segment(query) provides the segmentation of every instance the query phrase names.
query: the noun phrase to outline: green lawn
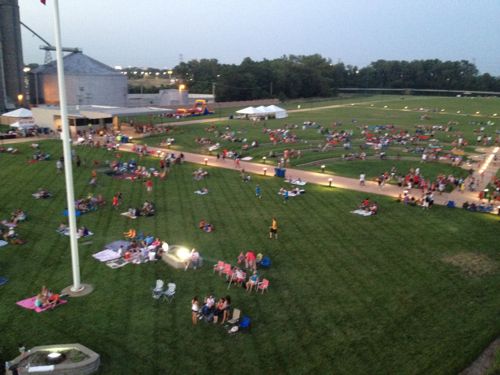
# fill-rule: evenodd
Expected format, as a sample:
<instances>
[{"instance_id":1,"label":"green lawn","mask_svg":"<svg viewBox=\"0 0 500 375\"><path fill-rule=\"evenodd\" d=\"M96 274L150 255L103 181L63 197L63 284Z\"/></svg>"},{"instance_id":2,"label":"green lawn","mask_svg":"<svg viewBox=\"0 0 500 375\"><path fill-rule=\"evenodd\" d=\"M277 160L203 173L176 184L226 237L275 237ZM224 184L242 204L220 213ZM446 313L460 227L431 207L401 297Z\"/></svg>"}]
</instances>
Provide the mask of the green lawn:
<instances>
[{"instance_id":1,"label":"green lawn","mask_svg":"<svg viewBox=\"0 0 500 375\"><path fill-rule=\"evenodd\" d=\"M44 283L57 291L71 284L69 240L55 232L65 206L64 177L56 175L55 158L61 154L57 140L42 143L42 148L54 155L54 160L27 165L31 151L23 145L19 155L0 154L0 219L19 206L28 211L29 220L18 227L20 235L29 241L23 246L9 245L0 249L0 273L11 281L0 288L1 361L15 357L19 342L31 347L37 345L80 342L99 353L102 361L101 374L150 374L165 373L186 374L225 373L358 374L453 374L466 367L500 331L498 312L500 308L499 282L498 217L438 207L428 211L401 205L386 197L374 197L381 206L380 215L366 218L351 214L366 194L307 185L307 193L284 204L276 193L283 183L278 178L255 176L249 184L242 183L238 172L210 168L210 178L199 183L192 179L193 165L176 166L164 182L156 180L152 197L148 196L142 184L99 175L97 189L88 187L91 167L75 168L75 189L77 198L92 192L103 195L109 202L114 192L121 191L127 206L140 204L150 197L157 205L158 216L129 221L108 205L77 220L95 232L90 244L80 243L81 279L96 286L92 294L40 315L17 307L14 302L34 295ZM112 270L90 257L107 243L121 238L121 233L131 227L157 235L168 242L197 248L205 259L205 266L195 271L177 271L160 262ZM222 279L211 271L212 264L219 260L235 262L238 252L253 249L272 257L273 266L261 274L272 282L268 294L256 295L234 288L228 291ZM190 300L195 294L202 298L210 292L218 296L231 295L234 307L239 307L254 320L251 333L231 337L219 326L202 323L193 328L190 318ZM178 291L173 304L157 303L151 297L151 288L157 278L177 282ZM77 152L88 165L93 160L112 160L114 155L104 150L78 148ZM272 216L276 216L280 226L279 241L268 240L267 232ZM53 199L36 201L30 195L42 185L55 194ZM214 224L216 232L202 233L196 225L203 218ZM446 257L468 260L462 263L471 273L442 260ZM204 185L211 190L208 196L196 196L193 192ZM257 182L263 189L263 200L255 200L254 189ZM466 255L476 254L481 261L476 263Z\"/></svg>"},{"instance_id":2,"label":"green lawn","mask_svg":"<svg viewBox=\"0 0 500 375\"><path fill-rule=\"evenodd\" d=\"M194 139L203 138L210 140L212 144L220 143L221 148L241 152L245 156L251 156L259 160L273 151L279 155L286 149L302 150L302 160L291 160L292 165L340 157L342 154L361 151L360 147L365 141L361 131L364 126L385 125L392 125L399 131L407 131L414 135L417 126L430 127L434 125L446 126L452 122L451 131L436 130L433 136L435 143L447 151L453 149L452 142L461 137L470 144L464 150L467 155L474 154L478 132L483 128L483 135L495 137L500 130L500 116L490 117L495 113L500 114L500 98L463 98L408 96L365 96L345 99L303 103L300 108L311 108L332 105L338 105L342 107L303 112L290 113L289 118L278 120L271 120L254 123L244 120L226 120L218 122L175 127L168 135L157 135L139 140L150 145L157 145L168 136L176 139L172 149L203 153L209 153L208 146L197 143ZM332 124L337 123L335 130L353 131L351 150L344 150L341 144L322 152L326 137L316 128L302 128L303 121L313 121L327 129L332 129ZM283 143L273 144L264 129L282 129L286 124L294 126L290 131L297 136L297 143ZM390 156L421 156L414 152L416 147L424 148L429 146L430 141L426 140L413 144L399 145L392 143L385 152ZM231 132L242 142L229 142L220 137L226 132ZM242 147L245 143L249 144L253 141L259 141L259 147L243 151ZM350 176L350 166L346 165L338 169L338 173ZM376 155L376 151L371 148L364 149L368 156ZM217 132L208 130L212 124L216 126ZM289 107L296 108L298 104L294 102ZM430 116L426 119L420 119L424 115ZM479 110L480 115L474 115Z\"/></svg>"}]
</instances>

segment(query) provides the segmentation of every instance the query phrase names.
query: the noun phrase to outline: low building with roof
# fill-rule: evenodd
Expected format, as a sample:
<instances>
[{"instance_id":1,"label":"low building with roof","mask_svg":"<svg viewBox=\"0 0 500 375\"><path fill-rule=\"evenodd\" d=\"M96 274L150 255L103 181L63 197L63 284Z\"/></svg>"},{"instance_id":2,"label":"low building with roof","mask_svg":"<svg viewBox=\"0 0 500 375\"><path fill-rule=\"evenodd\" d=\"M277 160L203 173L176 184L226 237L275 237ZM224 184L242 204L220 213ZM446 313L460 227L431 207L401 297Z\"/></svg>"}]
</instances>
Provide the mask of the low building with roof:
<instances>
[{"instance_id":1,"label":"low building with roof","mask_svg":"<svg viewBox=\"0 0 500 375\"><path fill-rule=\"evenodd\" d=\"M98 129L111 127L116 130L120 130L121 122L125 120L129 122L139 116L162 116L174 113L171 109L151 107L122 107L95 105L84 105L82 106L68 106L68 121L71 133L74 134L79 130L85 129L90 126ZM32 108L33 117L37 126L41 128L48 128L55 131L60 131L61 127L60 108L56 106L41 106Z\"/></svg>"}]
</instances>

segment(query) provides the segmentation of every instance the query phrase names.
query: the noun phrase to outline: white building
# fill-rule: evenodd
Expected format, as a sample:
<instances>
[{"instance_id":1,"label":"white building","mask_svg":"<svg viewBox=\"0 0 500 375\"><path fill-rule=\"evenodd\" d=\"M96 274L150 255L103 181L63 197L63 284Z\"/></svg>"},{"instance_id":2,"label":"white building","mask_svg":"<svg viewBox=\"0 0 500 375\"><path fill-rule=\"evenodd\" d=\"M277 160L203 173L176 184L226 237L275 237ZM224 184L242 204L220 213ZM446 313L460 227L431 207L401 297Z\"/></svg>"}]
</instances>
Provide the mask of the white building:
<instances>
[{"instance_id":1,"label":"white building","mask_svg":"<svg viewBox=\"0 0 500 375\"><path fill-rule=\"evenodd\" d=\"M68 105L97 105L126 106L128 89L127 84L127 77L114 69L79 52L68 54L63 58L64 62L65 80L67 99ZM39 67L30 72L30 95L32 104L37 105L42 104L55 105L59 105L59 99L57 77L57 69L56 60L50 63Z\"/></svg>"}]
</instances>

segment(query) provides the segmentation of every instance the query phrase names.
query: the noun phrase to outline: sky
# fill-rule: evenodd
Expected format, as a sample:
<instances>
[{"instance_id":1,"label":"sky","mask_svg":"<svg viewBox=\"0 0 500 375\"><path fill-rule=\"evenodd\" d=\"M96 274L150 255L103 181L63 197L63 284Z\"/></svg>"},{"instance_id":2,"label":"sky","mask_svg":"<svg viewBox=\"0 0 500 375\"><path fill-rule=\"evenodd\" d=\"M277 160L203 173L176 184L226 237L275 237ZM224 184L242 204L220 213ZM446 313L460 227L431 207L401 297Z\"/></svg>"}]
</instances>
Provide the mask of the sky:
<instances>
[{"instance_id":1,"label":"sky","mask_svg":"<svg viewBox=\"0 0 500 375\"><path fill-rule=\"evenodd\" d=\"M392 60L437 59L446 60L468 60L475 63L480 72L500 76L500 0L297 0L207 0L203 1L141 0L61 0L60 9L63 47L81 47L84 53L108 65L172 68L181 61L204 58L215 58L222 63L239 63L247 56L257 61L276 58L289 54L304 55L318 53L337 62L363 67L379 59ZM46 7L37 0L19 0L21 20L50 42L54 44L53 11L53 0L47 0ZM44 53L38 48L42 43L29 32L22 29L24 63L43 63Z\"/></svg>"}]
</instances>

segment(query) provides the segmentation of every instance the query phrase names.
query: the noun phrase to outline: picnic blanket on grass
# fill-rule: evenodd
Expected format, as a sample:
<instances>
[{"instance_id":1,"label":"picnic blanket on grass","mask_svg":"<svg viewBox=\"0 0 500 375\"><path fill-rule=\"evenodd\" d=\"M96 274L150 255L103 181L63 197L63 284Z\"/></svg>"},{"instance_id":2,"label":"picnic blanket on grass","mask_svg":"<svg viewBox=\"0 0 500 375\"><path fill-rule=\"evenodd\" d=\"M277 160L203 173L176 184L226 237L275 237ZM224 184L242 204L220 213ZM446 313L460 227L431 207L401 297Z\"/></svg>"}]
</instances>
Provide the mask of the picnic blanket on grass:
<instances>
[{"instance_id":1,"label":"picnic blanket on grass","mask_svg":"<svg viewBox=\"0 0 500 375\"><path fill-rule=\"evenodd\" d=\"M305 181L294 179L289 179L284 181L287 182L291 184L301 186L305 186L307 182Z\"/></svg>"},{"instance_id":2,"label":"picnic blanket on grass","mask_svg":"<svg viewBox=\"0 0 500 375\"><path fill-rule=\"evenodd\" d=\"M63 231L56 230L58 233L63 234L67 236L70 236L70 232L69 228L68 228ZM82 237L85 238L92 236L94 233L90 231L89 231L87 235L85 236ZM77 239L82 238L77 232Z\"/></svg>"},{"instance_id":3,"label":"picnic blanket on grass","mask_svg":"<svg viewBox=\"0 0 500 375\"><path fill-rule=\"evenodd\" d=\"M106 249L92 255L93 257L101 262L106 262L111 261L117 259L121 257L116 251Z\"/></svg>"},{"instance_id":4,"label":"picnic blanket on grass","mask_svg":"<svg viewBox=\"0 0 500 375\"><path fill-rule=\"evenodd\" d=\"M363 216L371 216L372 214L372 212L361 209L356 209L358 210L351 211L351 213L356 214Z\"/></svg>"},{"instance_id":5,"label":"picnic blanket on grass","mask_svg":"<svg viewBox=\"0 0 500 375\"><path fill-rule=\"evenodd\" d=\"M131 219L136 219L137 217L138 216L134 216L127 211L128 212L124 212L120 214L123 216L125 216Z\"/></svg>"},{"instance_id":6,"label":"picnic blanket on grass","mask_svg":"<svg viewBox=\"0 0 500 375\"><path fill-rule=\"evenodd\" d=\"M5 277L0 277L0 286L1 286L7 283L8 281L9 280Z\"/></svg>"},{"instance_id":7,"label":"picnic blanket on grass","mask_svg":"<svg viewBox=\"0 0 500 375\"><path fill-rule=\"evenodd\" d=\"M124 249L128 249L129 245L130 247L130 242L128 241L122 240L118 240L105 245L105 249L111 250L117 252L120 248L122 245Z\"/></svg>"},{"instance_id":8,"label":"picnic blanket on grass","mask_svg":"<svg viewBox=\"0 0 500 375\"><path fill-rule=\"evenodd\" d=\"M5 240L0 240L0 247L6 246L8 243L9 242L3 241Z\"/></svg>"},{"instance_id":9,"label":"picnic blanket on grass","mask_svg":"<svg viewBox=\"0 0 500 375\"><path fill-rule=\"evenodd\" d=\"M208 191L206 191L198 190L193 193L200 195L204 195L208 194Z\"/></svg>"},{"instance_id":10,"label":"picnic blanket on grass","mask_svg":"<svg viewBox=\"0 0 500 375\"><path fill-rule=\"evenodd\" d=\"M40 308L35 306L35 304L36 296L29 298L16 302L17 305L21 307L26 309L33 310L38 313L54 308L49 306L50 307ZM56 307L63 304L67 303L67 301L62 299L60 299L58 303L54 306Z\"/></svg>"},{"instance_id":11,"label":"picnic blanket on grass","mask_svg":"<svg viewBox=\"0 0 500 375\"><path fill-rule=\"evenodd\" d=\"M46 199L52 197L52 195L50 193L46 196L42 196L41 194L37 193L33 193L32 196L36 199Z\"/></svg>"},{"instance_id":12,"label":"picnic blanket on grass","mask_svg":"<svg viewBox=\"0 0 500 375\"><path fill-rule=\"evenodd\" d=\"M106 262L105 264L109 267L113 269L119 268L124 266L129 263L128 262L122 258L120 258L118 259Z\"/></svg>"}]
</instances>

